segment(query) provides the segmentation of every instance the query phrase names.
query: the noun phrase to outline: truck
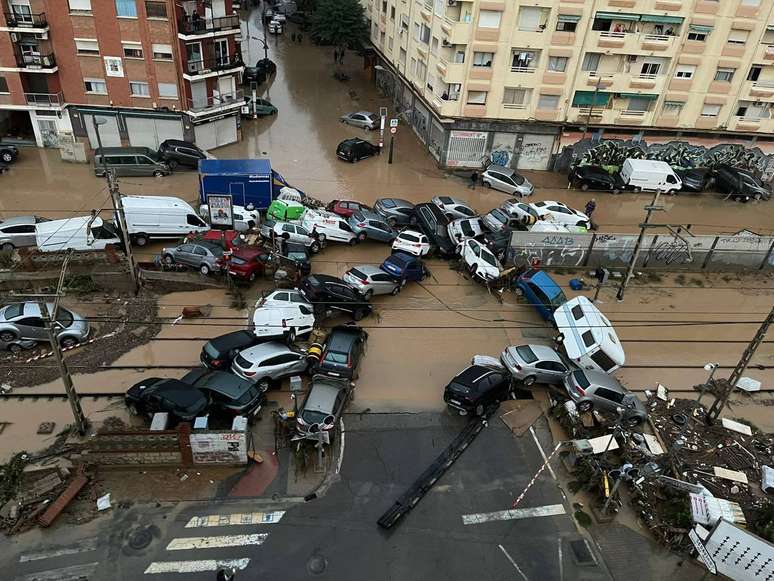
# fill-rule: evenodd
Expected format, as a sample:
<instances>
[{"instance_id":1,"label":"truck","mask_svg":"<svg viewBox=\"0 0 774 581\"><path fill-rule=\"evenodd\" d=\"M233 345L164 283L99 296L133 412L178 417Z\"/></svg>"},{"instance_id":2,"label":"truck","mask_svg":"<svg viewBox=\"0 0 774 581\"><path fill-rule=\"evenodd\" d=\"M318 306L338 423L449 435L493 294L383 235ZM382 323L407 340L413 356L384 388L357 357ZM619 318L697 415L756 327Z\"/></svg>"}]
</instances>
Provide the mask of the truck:
<instances>
[{"instance_id":1,"label":"truck","mask_svg":"<svg viewBox=\"0 0 774 581\"><path fill-rule=\"evenodd\" d=\"M205 159L199 161L200 202L207 205L207 197L212 194L230 194L234 205L242 206L250 210L267 210L273 199L278 197L282 188L291 187L282 176L271 168L270 159Z\"/></svg>"},{"instance_id":2,"label":"truck","mask_svg":"<svg viewBox=\"0 0 774 581\"><path fill-rule=\"evenodd\" d=\"M659 191L669 194L674 194L682 188L682 181L667 162L661 161L629 158L625 160L620 172L620 176L627 188L637 191Z\"/></svg>"},{"instance_id":3,"label":"truck","mask_svg":"<svg viewBox=\"0 0 774 581\"><path fill-rule=\"evenodd\" d=\"M186 202L179 198L164 196L152 196L128 195L122 197L127 230L132 244L141 247L147 245L151 239L178 239L192 232L203 233L210 229L209 225L197 215L196 211Z\"/></svg>"},{"instance_id":4,"label":"truck","mask_svg":"<svg viewBox=\"0 0 774 581\"><path fill-rule=\"evenodd\" d=\"M95 251L104 250L107 245L113 244L119 246L123 244L116 227L112 222L104 222L100 217L92 216L83 216L59 220L55 220L38 223L35 227L36 245L40 252L54 252L66 250L87 251Z\"/></svg>"}]
</instances>

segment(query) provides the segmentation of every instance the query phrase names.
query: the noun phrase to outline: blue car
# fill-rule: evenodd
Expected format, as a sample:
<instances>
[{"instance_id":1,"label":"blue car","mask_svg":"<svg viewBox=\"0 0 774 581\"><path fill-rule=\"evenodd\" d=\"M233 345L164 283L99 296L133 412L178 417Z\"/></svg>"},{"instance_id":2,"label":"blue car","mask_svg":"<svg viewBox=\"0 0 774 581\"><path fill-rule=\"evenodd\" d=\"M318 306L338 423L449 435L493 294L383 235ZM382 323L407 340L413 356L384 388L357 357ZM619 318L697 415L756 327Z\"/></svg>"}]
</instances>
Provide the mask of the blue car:
<instances>
[{"instance_id":1,"label":"blue car","mask_svg":"<svg viewBox=\"0 0 774 581\"><path fill-rule=\"evenodd\" d=\"M541 270L531 269L521 275L517 280L517 289L527 300L531 304L536 307L541 316L546 320L553 321L553 312L568 299L560 287L548 274Z\"/></svg>"},{"instance_id":2,"label":"blue car","mask_svg":"<svg viewBox=\"0 0 774 581\"><path fill-rule=\"evenodd\" d=\"M380 267L384 271L395 278L401 281L420 281L424 279L428 273L426 268L422 261L418 258L402 252L395 252L386 259Z\"/></svg>"}]
</instances>

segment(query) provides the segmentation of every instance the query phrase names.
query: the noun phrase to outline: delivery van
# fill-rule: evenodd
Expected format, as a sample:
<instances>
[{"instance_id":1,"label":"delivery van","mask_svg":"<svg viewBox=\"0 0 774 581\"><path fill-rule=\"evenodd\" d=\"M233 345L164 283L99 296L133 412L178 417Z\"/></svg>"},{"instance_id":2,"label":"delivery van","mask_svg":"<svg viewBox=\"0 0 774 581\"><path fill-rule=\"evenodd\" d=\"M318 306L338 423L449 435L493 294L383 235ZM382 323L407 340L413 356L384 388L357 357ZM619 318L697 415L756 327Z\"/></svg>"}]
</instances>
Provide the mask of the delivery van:
<instances>
[{"instance_id":1,"label":"delivery van","mask_svg":"<svg viewBox=\"0 0 774 581\"><path fill-rule=\"evenodd\" d=\"M122 196L126 219L126 225L130 238L131 243L140 247L144 246L152 239L178 239L190 233L200 233L211 229L207 224L188 203L178 198L162 196Z\"/></svg>"},{"instance_id":2,"label":"delivery van","mask_svg":"<svg viewBox=\"0 0 774 581\"><path fill-rule=\"evenodd\" d=\"M610 322L586 296L579 296L564 303L554 311L553 318L558 331L556 339L560 349L578 368L611 373L625 364L625 353L615 331Z\"/></svg>"},{"instance_id":3,"label":"delivery van","mask_svg":"<svg viewBox=\"0 0 774 581\"><path fill-rule=\"evenodd\" d=\"M299 202L288 200L280 200L278 199L271 202L267 211L267 217L276 221L293 221L300 220L302 217L306 208Z\"/></svg>"},{"instance_id":4,"label":"delivery van","mask_svg":"<svg viewBox=\"0 0 774 581\"><path fill-rule=\"evenodd\" d=\"M39 251L46 252L53 252L66 250L87 251L96 251L103 250L110 244L121 245L122 243L116 226L111 222L104 222L100 217L84 216L43 222L36 224L36 244Z\"/></svg>"},{"instance_id":5,"label":"delivery van","mask_svg":"<svg viewBox=\"0 0 774 581\"><path fill-rule=\"evenodd\" d=\"M669 164L663 161L636 159L626 159L620 172L620 176L626 186L637 191L643 190L664 192L670 194L674 194L682 188L682 181Z\"/></svg>"}]
</instances>

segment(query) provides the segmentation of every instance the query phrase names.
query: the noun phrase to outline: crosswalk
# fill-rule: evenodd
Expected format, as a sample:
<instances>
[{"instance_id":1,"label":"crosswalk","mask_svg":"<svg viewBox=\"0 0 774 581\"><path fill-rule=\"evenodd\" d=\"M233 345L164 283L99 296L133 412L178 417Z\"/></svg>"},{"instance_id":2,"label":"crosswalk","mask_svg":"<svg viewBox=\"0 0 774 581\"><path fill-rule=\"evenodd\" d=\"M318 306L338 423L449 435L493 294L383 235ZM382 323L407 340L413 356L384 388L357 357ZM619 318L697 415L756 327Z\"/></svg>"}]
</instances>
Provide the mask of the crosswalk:
<instances>
[{"instance_id":1,"label":"crosswalk","mask_svg":"<svg viewBox=\"0 0 774 581\"><path fill-rule=\"evenodd\" d=\"M238 571L248 569L250 562L249 551L263 544L269 536L268 526L279 523L286 511L276 511L197 515L184 519L185 525L177 528L176 533L181 535L164 541L162 553L156 553L155 557L163 559L150 562L142 571L145 575L168 576L172 578L186 578L185 574L214 572L223 567L230 567ZM18 557L18 563L23 573L15 575L14 581L90 581L103 578L95 576L101 560L99 539L95 537L78 540L68 545L52 546L22 553ZM27 573L31 568L37 571Z\"/></svg>"}]
</instances>

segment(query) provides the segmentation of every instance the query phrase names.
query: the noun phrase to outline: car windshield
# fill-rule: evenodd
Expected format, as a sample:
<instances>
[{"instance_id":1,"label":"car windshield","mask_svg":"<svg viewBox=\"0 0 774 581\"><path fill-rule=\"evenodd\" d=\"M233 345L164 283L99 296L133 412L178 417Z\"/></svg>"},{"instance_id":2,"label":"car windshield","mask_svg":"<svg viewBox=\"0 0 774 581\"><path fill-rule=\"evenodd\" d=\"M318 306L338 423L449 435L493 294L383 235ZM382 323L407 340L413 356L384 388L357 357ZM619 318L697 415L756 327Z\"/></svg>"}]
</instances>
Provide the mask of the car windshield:
<instances>
[{"instance_id":1,"label":"car windshield","mask_svg":"<svg viewBox=\"0 0 774 581\"><path fill-rule=\"evenodd\" d=\"M366 118L372 122L376 122L378 119L378 117L374 114L368 114L370 115L366 115Z\"/></svg>"},{"instance_id":2,"label":"car windshield","mask_svg":"<svg viewBox=\"0 0 774 581\"><path fill-rule=\"evenodd\" d=\"M492 266L499 266L497 261L495 257L488 251L482 247L481 250L481 258L487 263Z\"/></svg>"},{"instance_id":3,"label":"car windshield","mask_svg":"<svg viewBox=\"0 0 774 581\"><path fill-rule=\"evenodd\" d=\"M392 208L396 206L395 202L393 200L389 199L382 199L380 202L381 205L386 208Z\"/></svg>"},{"instance_id":4,"label":"car windshield","mask_svg":"<svg viewBox=\"0 0 774 581\"><path fill-rule=\"evenodd\" d=\"M577 370L572 373L575 380L579 387L585 389L589 387L590 383L585 374L582 370Z\"/></svg>"},{"instance_id":5,"label":"car windshield","mask_svg":"<svg viewBox=\"0 0 774 581\"><path fill-rule=\"evenodd\" d=\"M502 211L498 209L495 209L490 212L490 215L498 221L504 224L508 222L508 217Z\"/></svg>"},{"instance_id":6,"label":"car windshield","mask_svg":"<svg viewBox=\"0 0 774 581\"><path fill-rule=\"evenodd\" d=\"M516 350L520 357L527 363L533 363L538 359L533 350L528 346L517 346Z\"/></svg>"},{"instance_id":7,"label":"car windshield","mask_svg":"<svg viewBox=\"0 0 774 581\"><path fill-rule=\"evenodd\" d=\"M21 316L23 312L24 306L23 302L15 304L9 305L6 309L4 316L6 320L9 320Z\"/></svg>"},{"instance_id":8,"label":"car windshield","mask_svg":"<svg viewBox=\"0 0 774 581\"><path fill-rule=\"evenodd\" d=\"M245 405L252 401L256 397L258 396L260 392L258 386L254 385L247 390L239 397L234 400L234 403L238 405Z\"/></svg>"},{"instance_id":9,"label":"car windshield","mask_svg":"<svg viewBox=\"0 0 774 581\"><path fill-rule=\"evenodd\" d=\"M307 256L305 252L299 251L292 251L288 253L288 258L294 261L299 262L305 262L307 258Z\"/></svg>"},{"instance_id":10,"label":"car windshield","mask_svg":"<svg viewBox=\"0 0 774 581\"><path fill-rule=\"evenodd\" d=\"M516 185L521 185L525 182L525 178L522 176L516 173L515 173L510 176L513 181Z\"/></svg>"},{"instance_id":11,"label":"car windshield","mask_svg":"<svg viewBox=\"0 0 774 581\"><path fill-rule=\"evenodd\" d=\"M155 161L159 161L160 158L157 152L152 150L149 150L145 155Z\"/></svg>"},{"instance_id":12,"label":"car windshield","mask_svg":"<svg viewBox=\"0 0 774 581\"><path fill-rule=\"evenodd\" d=\"M245 358L240 354L238 354L235 358L234 360L236 364L240 367L244 369L249 369L252 367L252 363Z\"/></svg>"},{"instance_id":13,"label":"car windshield","mask_svg":"<svg viewBox=\"0 0 774 581\"><path fill-rule=\"evenodd\" d=\"M558 293L549 299L551 307L557 308L568 301L563 291L559 290Z\"/></svg>"},{"instance_id":14,"label":"car windshield","mask_svg":"<svg viewBox=\"0 0 774 581\"><path fill-rule=\"evenodd\" d=\"M468 221L463 221L460 226L464 234L468 237L472 237L476 235L476 233L472 227L471 228L471 223Z\"/></svg>"},{"instance_id":15,"label":"car windshield","mask_svg":"<svg viewBox=\"0 0 774 581\"><path fill-rule=\"evenodd\" d=\"M324 360L330 363L341 364L346 364L348 359L347 354L337 352L329 351L324 355Z\"/></svg>"},{"instance_id":16,"label":"car windshield","mask_svg":"<svg viewBox=\"0 0 774 581\"><path fill-rule=\"evenodd\" d=\"M301 414L303 420L309 425L322 424L329 415L321 411L311 410L306 410Z\"/></svg>"},{"instance_id":17,"label":"car windshield","mask_svg":"<svg viewBox=\"0 0 774 581\"><path fill-rule=\"evenodd\" d=\"M231 264L236 265L243 265L248 263L245 259L235 256L231 256L230 261Z\"/></svg>"},{"instance_id":18,"label":"car windshield","mask_svg":"<svg viewBox=\"0 0 774 581\"><path fill-rule=\"evenodd\" d=\"M355 277L361 280L366 281L369 277L366 275L361 271L356 268L352 268L351 270L350 268L350 273Z\"/></svg>"},{"instance_id":19,"label":"car windshield","mask_svg":"<svg viewBox=\"0 0 774 581\"><path fill-rule=\"evenodd\" d=\"M207 342L204 347L204 350L206 354L212 358L217 358L221 355L220 354L210 342Z\"/></svg>"},{"instance_id":20,"label":"car windshield","mask_svg":"<svg viewBox=\"0 0 774 581\"><path fill-rule=\"evenodd\" d=\"M73 323L74 319L73 314L69 311L65 309L60 307L58 310L57 315L56 322L60 324L64 327L69 327Z\"/></svg>"},{"instance_id":21,"label":"car windshield","mask_svg":"<svg viewBox=\"0 0 774 581\"><path fill-rule=\"evenodd\" d=\"M539 216L536 210L533 208L525 204L521 203L522 204L518 204L518 207L529 214L529 215L534 216L536 219L540 217Z\"/></svg>"},{"instance_id":22,"label":"car windshield","mask_svg":"<svg viewBox=\"0 0 774 581\"><path fill-rule=\"evenodd\" d=\"M472 391L470 387L457 382L452 382L450 385L453 391L463 394L467 394Z\"/></svg>"}]
</instances>

